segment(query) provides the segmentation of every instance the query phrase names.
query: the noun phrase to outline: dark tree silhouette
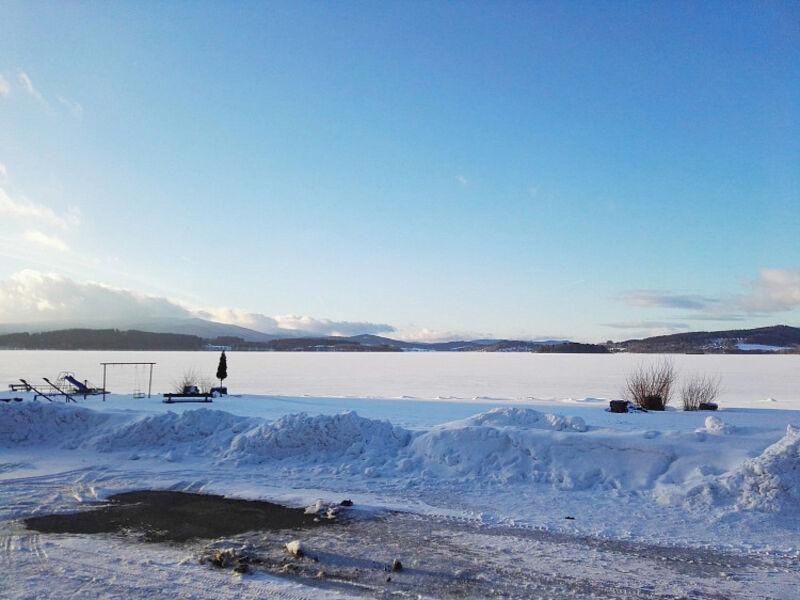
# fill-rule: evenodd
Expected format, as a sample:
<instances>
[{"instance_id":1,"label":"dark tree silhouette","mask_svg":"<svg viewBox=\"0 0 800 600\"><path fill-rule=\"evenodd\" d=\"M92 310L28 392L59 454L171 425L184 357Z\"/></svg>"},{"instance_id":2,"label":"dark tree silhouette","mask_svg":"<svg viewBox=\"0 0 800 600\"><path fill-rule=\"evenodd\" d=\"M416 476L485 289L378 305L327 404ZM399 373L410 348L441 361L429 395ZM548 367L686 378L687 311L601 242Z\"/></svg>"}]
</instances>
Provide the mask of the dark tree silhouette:
<instances>
[{"instance_id":1,"label":"dark tree silhouette","mask_svg":"<svg viewBox=\"0 0 800 600\"><path fill-rule=\"evenodd\" d=\"M227 361L226 356L224 350L221 354L218 365L216 374L216 378L220 380L220 387L222 387L222 382L227 376Z\"/></svg>"}]
</instances>

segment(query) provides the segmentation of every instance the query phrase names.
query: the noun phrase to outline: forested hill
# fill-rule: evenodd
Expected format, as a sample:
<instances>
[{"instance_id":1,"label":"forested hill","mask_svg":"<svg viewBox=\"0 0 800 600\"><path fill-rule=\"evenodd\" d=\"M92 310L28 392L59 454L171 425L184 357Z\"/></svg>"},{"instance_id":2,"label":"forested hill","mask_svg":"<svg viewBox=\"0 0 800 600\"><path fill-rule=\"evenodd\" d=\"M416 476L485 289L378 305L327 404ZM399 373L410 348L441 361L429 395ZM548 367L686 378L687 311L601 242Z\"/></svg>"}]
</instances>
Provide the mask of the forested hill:
<instances>
[{"instance_id":1,"label":"forested hill","mask_svg":"<svg viewBox=\"0 0 800 600\"><path fill-rule=\"evenodd\" d=\"M630 352L682 353L689 352L718 353L733 353L767 351L780 348L795 349L800 345L800 328L783 325L777 325L763 328L709 332L694 332L675 334L621 342L618 346Z\"/></svg>"},{"instance_id":2,"label":"forested hill","mask_svg":"<svg viewBox=\"0 0 800 600\"><path fill-rule=\"evenodd\" d=\"M123 331L115 329L69 329L37 333L17 333L0 335L0 348L15 349L80 350L201 350L207 342L198 336L167 333L153 333L134 330Z\"/></svg>"}]
</instances>

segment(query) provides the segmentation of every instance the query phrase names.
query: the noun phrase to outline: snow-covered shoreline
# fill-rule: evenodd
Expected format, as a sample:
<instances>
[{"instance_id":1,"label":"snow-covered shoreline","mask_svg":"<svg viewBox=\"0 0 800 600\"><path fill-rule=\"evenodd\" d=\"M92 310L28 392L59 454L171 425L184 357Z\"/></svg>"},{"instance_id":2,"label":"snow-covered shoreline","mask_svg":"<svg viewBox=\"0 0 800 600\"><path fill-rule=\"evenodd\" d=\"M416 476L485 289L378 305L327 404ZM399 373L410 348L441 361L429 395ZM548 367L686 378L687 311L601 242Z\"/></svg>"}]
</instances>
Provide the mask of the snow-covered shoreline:
<instances>
[{"instance_id":1,"label":"snow-covered shoreline","mask_svg":"<svg viewBox=\"0 0 800 600\"><path fill-rule=\"evenodd\" d=\"M219 397L211 404L163 404L160 395L142 399L124 395L81 399L78 404L48 403L24 393L25 401L0 403L0 529L16 528L15 520L28 515L84 509L116 492L140 489L168 489L222 494L229 497L266 499L296 506L348 497L367 510L393 509L516 531L550 531L565 535L772 556L791 561L800 559L800 410L757 408L724 409L716 412L608 413L605 402L592 398L505 405L497 401L418 400L241 396Z\"/></svg>"},{"instance_id":2,"label":"snow-covered shoreline","mask_svg":"<svg viewBox=\"0 0 800 600\"><path fill-rule=\"evenodd\" d=\"M780 514L791 520L800 513L800 432L800 410L730 409L711 413L611 414L596 402L566 402L535 407L511 406L491 408L450 404L451 415L474 414L431 426L409 428L391 422L405 419L397 404L413 410L419 403L373 400L374 412L369 418L349 410L350 400L327 400L327 411L295 412L290 404L255 396L219 398L211 405L164 405L158 397L138 399L111 395L106 403L92 397L78 405L28 401L0 404L0 443L4 456L0 479L8 481L45 472L54 461L62 467L96 463L125 472L147 462L154 471L214 470L217 486L225 487L225 472L256 475L268 467L275 483L284 478L287 489L295 489L301 481L321 495L327 486L337 491L393 491L395 505L402 505L404 491L414 497L436 495L446 498L455 489L462 502L472 488L504 494L515 488L522 494L535 490L541 495L592 495L594 505L629 499L718 520L739 513ZM492 518L502 521L516 518L499 504ZM226 494L238 494L231 483Z\"/></svg>"}]
</instances>

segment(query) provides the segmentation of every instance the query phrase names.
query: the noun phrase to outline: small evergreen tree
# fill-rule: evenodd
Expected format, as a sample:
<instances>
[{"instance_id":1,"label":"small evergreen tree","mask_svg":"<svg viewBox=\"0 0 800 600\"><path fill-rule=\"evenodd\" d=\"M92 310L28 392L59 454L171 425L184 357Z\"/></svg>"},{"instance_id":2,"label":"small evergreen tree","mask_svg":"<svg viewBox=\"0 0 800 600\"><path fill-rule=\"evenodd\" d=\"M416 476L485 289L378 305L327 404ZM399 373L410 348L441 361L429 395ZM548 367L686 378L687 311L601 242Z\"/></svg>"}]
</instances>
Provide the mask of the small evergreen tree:
<instances>
[{"instance_id":1,"label":"small evergreen tree","mask_svg":"<svg viewBox=\"0 0 800 600\"><path fill-rule=\"evenodd\" d=\"M225 351L222 351L219 361L216 374L216 378L220 380L220 387L222 387L222 382L227 376L227 361Z\"/></svg>"}]
</instances>

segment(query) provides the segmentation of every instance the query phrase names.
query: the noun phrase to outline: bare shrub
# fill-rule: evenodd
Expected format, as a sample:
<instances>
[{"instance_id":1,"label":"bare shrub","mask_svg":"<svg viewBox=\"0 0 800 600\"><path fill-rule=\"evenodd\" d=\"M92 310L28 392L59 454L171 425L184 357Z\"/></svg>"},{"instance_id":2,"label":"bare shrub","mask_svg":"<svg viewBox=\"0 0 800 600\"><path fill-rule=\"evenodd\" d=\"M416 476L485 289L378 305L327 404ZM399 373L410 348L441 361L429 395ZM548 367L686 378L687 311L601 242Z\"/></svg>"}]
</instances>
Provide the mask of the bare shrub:
<instances>
[{"instance_id":1,"label":"bare shrub","mask_svg":"<svg viewBox=\"0 0 800 600\"><path fill-rule=\"evenodd\" d=\"M181 378L173 382L174 392L180 394L185 393L189 388L194 387L200 388L201 385L200 378L196 370L192 369L186 369Z\"/></svg>"},{"instance_id":2,"label":"bare shrub","mask_svg":"<svg viewBox=\"0 0 800 600\"><path fill-rule=\"evenodd\" d=\"M674 366L670 360L665 358L648 366L640 365L628 376L623 394L624 398L644 410L664 411L671 398L676 377Z\"/></svg>"},{"instance_id":3,"label":"bare shrub","mask_svg":"<svg viewBox=\"0 0 800 600\"><path fill-rule=\"evenodd\" d=\"M713 377L706 375L696 375L685 382L681 389L681 396L683 404L683 410L688 411L698 410L701 404L709 404L714 403L719 393L720 381L719 377Z\"/></svg>"},{"instance_id":4,"label":"bare shrub","mask_svg":"<svg viewBox=\"0 0 800 600\"><path fill-rule=\"evenodd\" d=\"M214 386L215 382L207 377L202 377L204 378L199 379L196 385L197 385L201 393L211 393L211 390Z\"/></svg>"}]
</instances>

